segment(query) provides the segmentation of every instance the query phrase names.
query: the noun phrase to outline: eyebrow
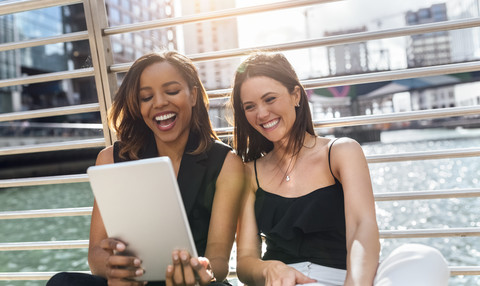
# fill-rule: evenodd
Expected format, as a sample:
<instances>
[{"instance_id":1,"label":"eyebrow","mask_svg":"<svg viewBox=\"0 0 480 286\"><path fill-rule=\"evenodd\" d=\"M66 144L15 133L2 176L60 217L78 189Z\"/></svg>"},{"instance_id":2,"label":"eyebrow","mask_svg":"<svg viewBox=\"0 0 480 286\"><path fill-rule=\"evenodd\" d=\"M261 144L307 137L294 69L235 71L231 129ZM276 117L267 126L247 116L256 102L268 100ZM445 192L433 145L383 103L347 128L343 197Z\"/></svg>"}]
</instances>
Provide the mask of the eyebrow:
<instances>
[{"instance_id":1,"label":"eyebrow","mask_svg":"<svg viewBox=\"0 0 480 286\"><path fill-rule=\"evenodd\" d=\"M263 99L268 96L272 94L277 94L279 93L272 91L270 91L266 93L261 96L261 99ZM245 101L247 102L242 102L242 105L248 104L253 102L249 101Z\"/></svg>"},{"instance_id":2,"label":"eyebrow","mask_svg":"<svg viewBox=\"0 0 480 286\"><path fill-rule=\"evenodd\" d=\"M172 85L177 84L181 85L181 83L177 81L169 81L171 82L167 82L163 84L162 83L162 87L167 87ZM146 87L142 87L138 90L140 91L145 90L149 90L153 88L149 86L144 86Z\"/></svg>"}]
</instances>

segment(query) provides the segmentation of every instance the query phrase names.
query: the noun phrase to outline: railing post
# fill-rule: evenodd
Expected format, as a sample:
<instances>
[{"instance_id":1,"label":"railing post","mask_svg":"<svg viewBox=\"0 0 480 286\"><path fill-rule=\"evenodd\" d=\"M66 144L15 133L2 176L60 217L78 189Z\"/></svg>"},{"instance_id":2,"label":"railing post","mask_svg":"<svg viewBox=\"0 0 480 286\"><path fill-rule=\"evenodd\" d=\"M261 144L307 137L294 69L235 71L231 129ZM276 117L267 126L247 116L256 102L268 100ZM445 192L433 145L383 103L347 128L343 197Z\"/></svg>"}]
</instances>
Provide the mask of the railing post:
<instances>
[{"instance_id":1,"label":"railing post","mask_svg":"<svg viewBox=\"0 0 480 286\"><path fill-rule=\"evenodd\" d=\"M116 74L108 72L108 67L113 64L113 54L109 37L103 35L103 29L108 26L108 22L105 1L103 0L83 0L84 10L89 38L90 48L95 74L95 81L103 126L105 142L107 146L112 144L116 139L115 134L108 128L107 112L111 105L112 99L112 92L116 92L117 86Z\"/></svg>"}]
</instances>

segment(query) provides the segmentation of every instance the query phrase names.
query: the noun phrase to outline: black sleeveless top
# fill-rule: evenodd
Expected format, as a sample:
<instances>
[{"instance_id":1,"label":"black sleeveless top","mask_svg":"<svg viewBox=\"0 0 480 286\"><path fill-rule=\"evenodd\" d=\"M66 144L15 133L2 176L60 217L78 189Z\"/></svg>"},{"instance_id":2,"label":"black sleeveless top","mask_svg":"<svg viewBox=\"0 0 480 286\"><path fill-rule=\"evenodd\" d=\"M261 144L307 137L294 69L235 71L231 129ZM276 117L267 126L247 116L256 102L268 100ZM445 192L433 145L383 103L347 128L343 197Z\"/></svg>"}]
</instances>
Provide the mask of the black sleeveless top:
<instances>
[{"instance_id":1,"label":"black sleeveless top","mask_svg":"<svg viewBox=\"0 0 480 286\"><path fill-rule=\"evenodd\" d=\"M256 192L255 210L256 220L260 235L264 237L267 247L262 260L278 260L288 264L308 261L320 265L341 269L346 269L346 240L343 187L333 174L330 164L330 154L332 143L329 148L328 155L328 161L331 173L335 180L333 185L321 188L302 196L293 198L285 197L268 192L262 189L259 184L257 174L256 161L254 162L255 174L258 188Z\"/></svg>"},{"instance_id":2,"label":"black sleeveless top","mask_svg":"<svg viewBox=\"0 0 480 286\"><path fill-rule=\"evenodd\" d=\"M223 165L225 159L231 147L219 141L212 140L212 144L206 152L196 155L188 154L198 147L198 135L190 133L181 162L177 179L186 211L193 237L195 241L197 252L199 256L204 256L208 237L208 232L216 186L216 182ZM152 134L152 136L144 148L140 151L139 156L140 159L150 158L158 156L156 144ZM114 142L114 163L130 160L119 158L120 141Z\"/></svg>"}]
</instances>

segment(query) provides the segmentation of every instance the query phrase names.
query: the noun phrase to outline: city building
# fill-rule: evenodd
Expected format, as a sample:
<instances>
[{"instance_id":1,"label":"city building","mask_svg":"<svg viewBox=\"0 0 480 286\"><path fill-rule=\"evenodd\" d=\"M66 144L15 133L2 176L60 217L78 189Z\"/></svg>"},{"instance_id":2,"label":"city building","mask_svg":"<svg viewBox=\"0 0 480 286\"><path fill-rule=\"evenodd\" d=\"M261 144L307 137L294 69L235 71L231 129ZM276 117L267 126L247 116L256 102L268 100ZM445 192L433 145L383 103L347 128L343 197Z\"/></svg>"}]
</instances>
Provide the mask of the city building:
<instances>
[{"instance_id":1,"label":"city building","mask_svg":"<svg viewBox=\"0 0 480 286\"><path fill-rule=\"evenodd\" d=\"M329 70L329 74L333 75L356 74L366 72L368 71L369 59L367 46L366 42L360 42L343 45L329 46L327 52ZM366 31L366 27L361 27L361 28L342 31L328 32L323 33L325 37L330 37L338 35L358 33Z\"/></svg>"},{"instance_id":2,"label":"city building","mask_svg":"<svg viewBox=\"0 0 480 286\"><path fill-rule=\"evenodd\" d=\"M450 30L451 46L451 56L453 62L460 62L476 60L480 59L480 27L474 27L476 28ZM480 7L479 0L463 0L461 1L447 2L448 16L451 20L480 17Z\"/></svg>"},{"instance_id":3,"label":"city building","mask_svg":"<svg viewBox=\"0 0 480 286\"><path fill-rule=\"evenodd\" d=\"M79 41L0 52L0 79L18 78L24 75L33 75L91 67L92 63L89 44L87 40ZM10 87L6 88L0 88L0 112L11 112L69 105L74 104L95 102L97 98L94 79L90 77ZM56 36L67 33L87 30L84 13L84 8L82 4L73 4L67 6L46 8L15 14L0 16L0 43L6 43L51 36ZM153 50L167 49L177 49L175 28L166 28L127 34L110 37L115 63L124 63L133 61L142 55ZM115 26L152 20L173 17L175 11L173 1L119 0L106 0L106 9L110 26ZM80 120L98 120L97 115L92 114L92 118L87 118L85 114Z\"/></svg>"},{"instance_id":4,"label":"city building","mask_svg":"<svg viewBox=\"0 0 480 286\"><path fill-rule=\"evenodd\" d=\"M409 38L409 42L407 45L407 62L408 68L436 65L451 63L452 59L451 54L451 39L448 31L431 32L433 33L411 35ZM435 4L429 7L420 9L417 11L408 11L405 16L406 25L418 25L444 21L448 20L447 13L447 8L445 3Z\"/></svg>"},{"instance_id":5,"label":"city building","mask_svg":"<svg viewBox=\"0 0 480 286\"><path fill-rule=\"evenodd\" d=\"M223 20L208 21L183 25L184 54L188 55L238 48L238 30L236 18L221 19ZM223 89L231 87L231 80L234 74L236 68L241 61L237 58L223 60L205 61L196 63L202 82L207 90ZM223 10L235 7L235 0L214 0L210 1L194 0L181 0L182 15L198 14L218 10ZM226 116L225 100L211 100L209 114L214 127L226 127L230 124L225 120Z\"/></svg>"}]
</instances>

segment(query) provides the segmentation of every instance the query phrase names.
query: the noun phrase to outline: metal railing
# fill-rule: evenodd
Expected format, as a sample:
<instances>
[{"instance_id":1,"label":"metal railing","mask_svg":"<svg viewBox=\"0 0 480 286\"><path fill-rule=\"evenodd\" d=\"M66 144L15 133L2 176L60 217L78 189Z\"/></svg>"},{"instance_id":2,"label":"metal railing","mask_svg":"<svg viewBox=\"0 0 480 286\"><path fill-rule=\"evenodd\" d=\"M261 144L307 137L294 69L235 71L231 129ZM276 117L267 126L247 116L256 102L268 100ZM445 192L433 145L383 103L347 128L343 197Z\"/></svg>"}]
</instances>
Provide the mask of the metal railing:
<instances>
[{"instance_id":1,"label":"metal railing","mask_svg":"<svg viewBox=\"0 0 480 286\"><path fill-rule=\"evenodd\" d=\"M108 27L104 1L80 0L14 0L0 2L0 15L5 15L49 7L82 3L85 11L88 30L19 42L5 43L0 45L0 52L50 44L89 40L92 57L93 67L18 78L0 80L0 87L13 86L84 77L94 77L99 98L97 103L0 114L0 122L93 112L100 112L103 124L104 138L61 142L24 146L0 148L0 156L95 147L101 147L112 144L115 138L114 134L110 134L106 121L106 113L111 101L112 92L116 87L116 73L127 71L132 63L113 64L109 38L113 35L214 20L282 9L319 5L338 0L298 0L224 10L188 16L156 20L113 27ZM474 18L399 28L349 34L280 44L201 53L188 56L197 62L223 59L241 56L260 49L283 51L344 44L441 31L480 27L480 19ZM357 84L475 71L480 71L480 61L417 68L305 80L301 83L308 89ZM480 106L469 106L426 110L398 113L346 117L314 121L315 126L332 128L408 121L480 114ZM476 157L480 155L480 148L457 149L373 155L366 156L369 164L418 160L432 160L467 157ZM432 191L401 191L390 193L375 194L375 201L388 201L480 197L480 188L455 189ZM463 228L391 230L381 230L381 238L458 237L480 236L480 227ZM11 211L0 212L0 220L42 218L72 216L90 216L92 207L72 208ZM0 241L0 251L85 248L89 245L87 240L70 240L5 243ZM0 180L0 188L86 182L89 180L85 174ZM20 272L18 273L0 273L0 280L46 280L55 272ZM452 275L480 275L480 266L451 266ZM211 98L224 96L231 90L227 89L211 90L208 93ZM219 135L230 136L233 128L216 128Z\"/></svg>"}]
</instances>

